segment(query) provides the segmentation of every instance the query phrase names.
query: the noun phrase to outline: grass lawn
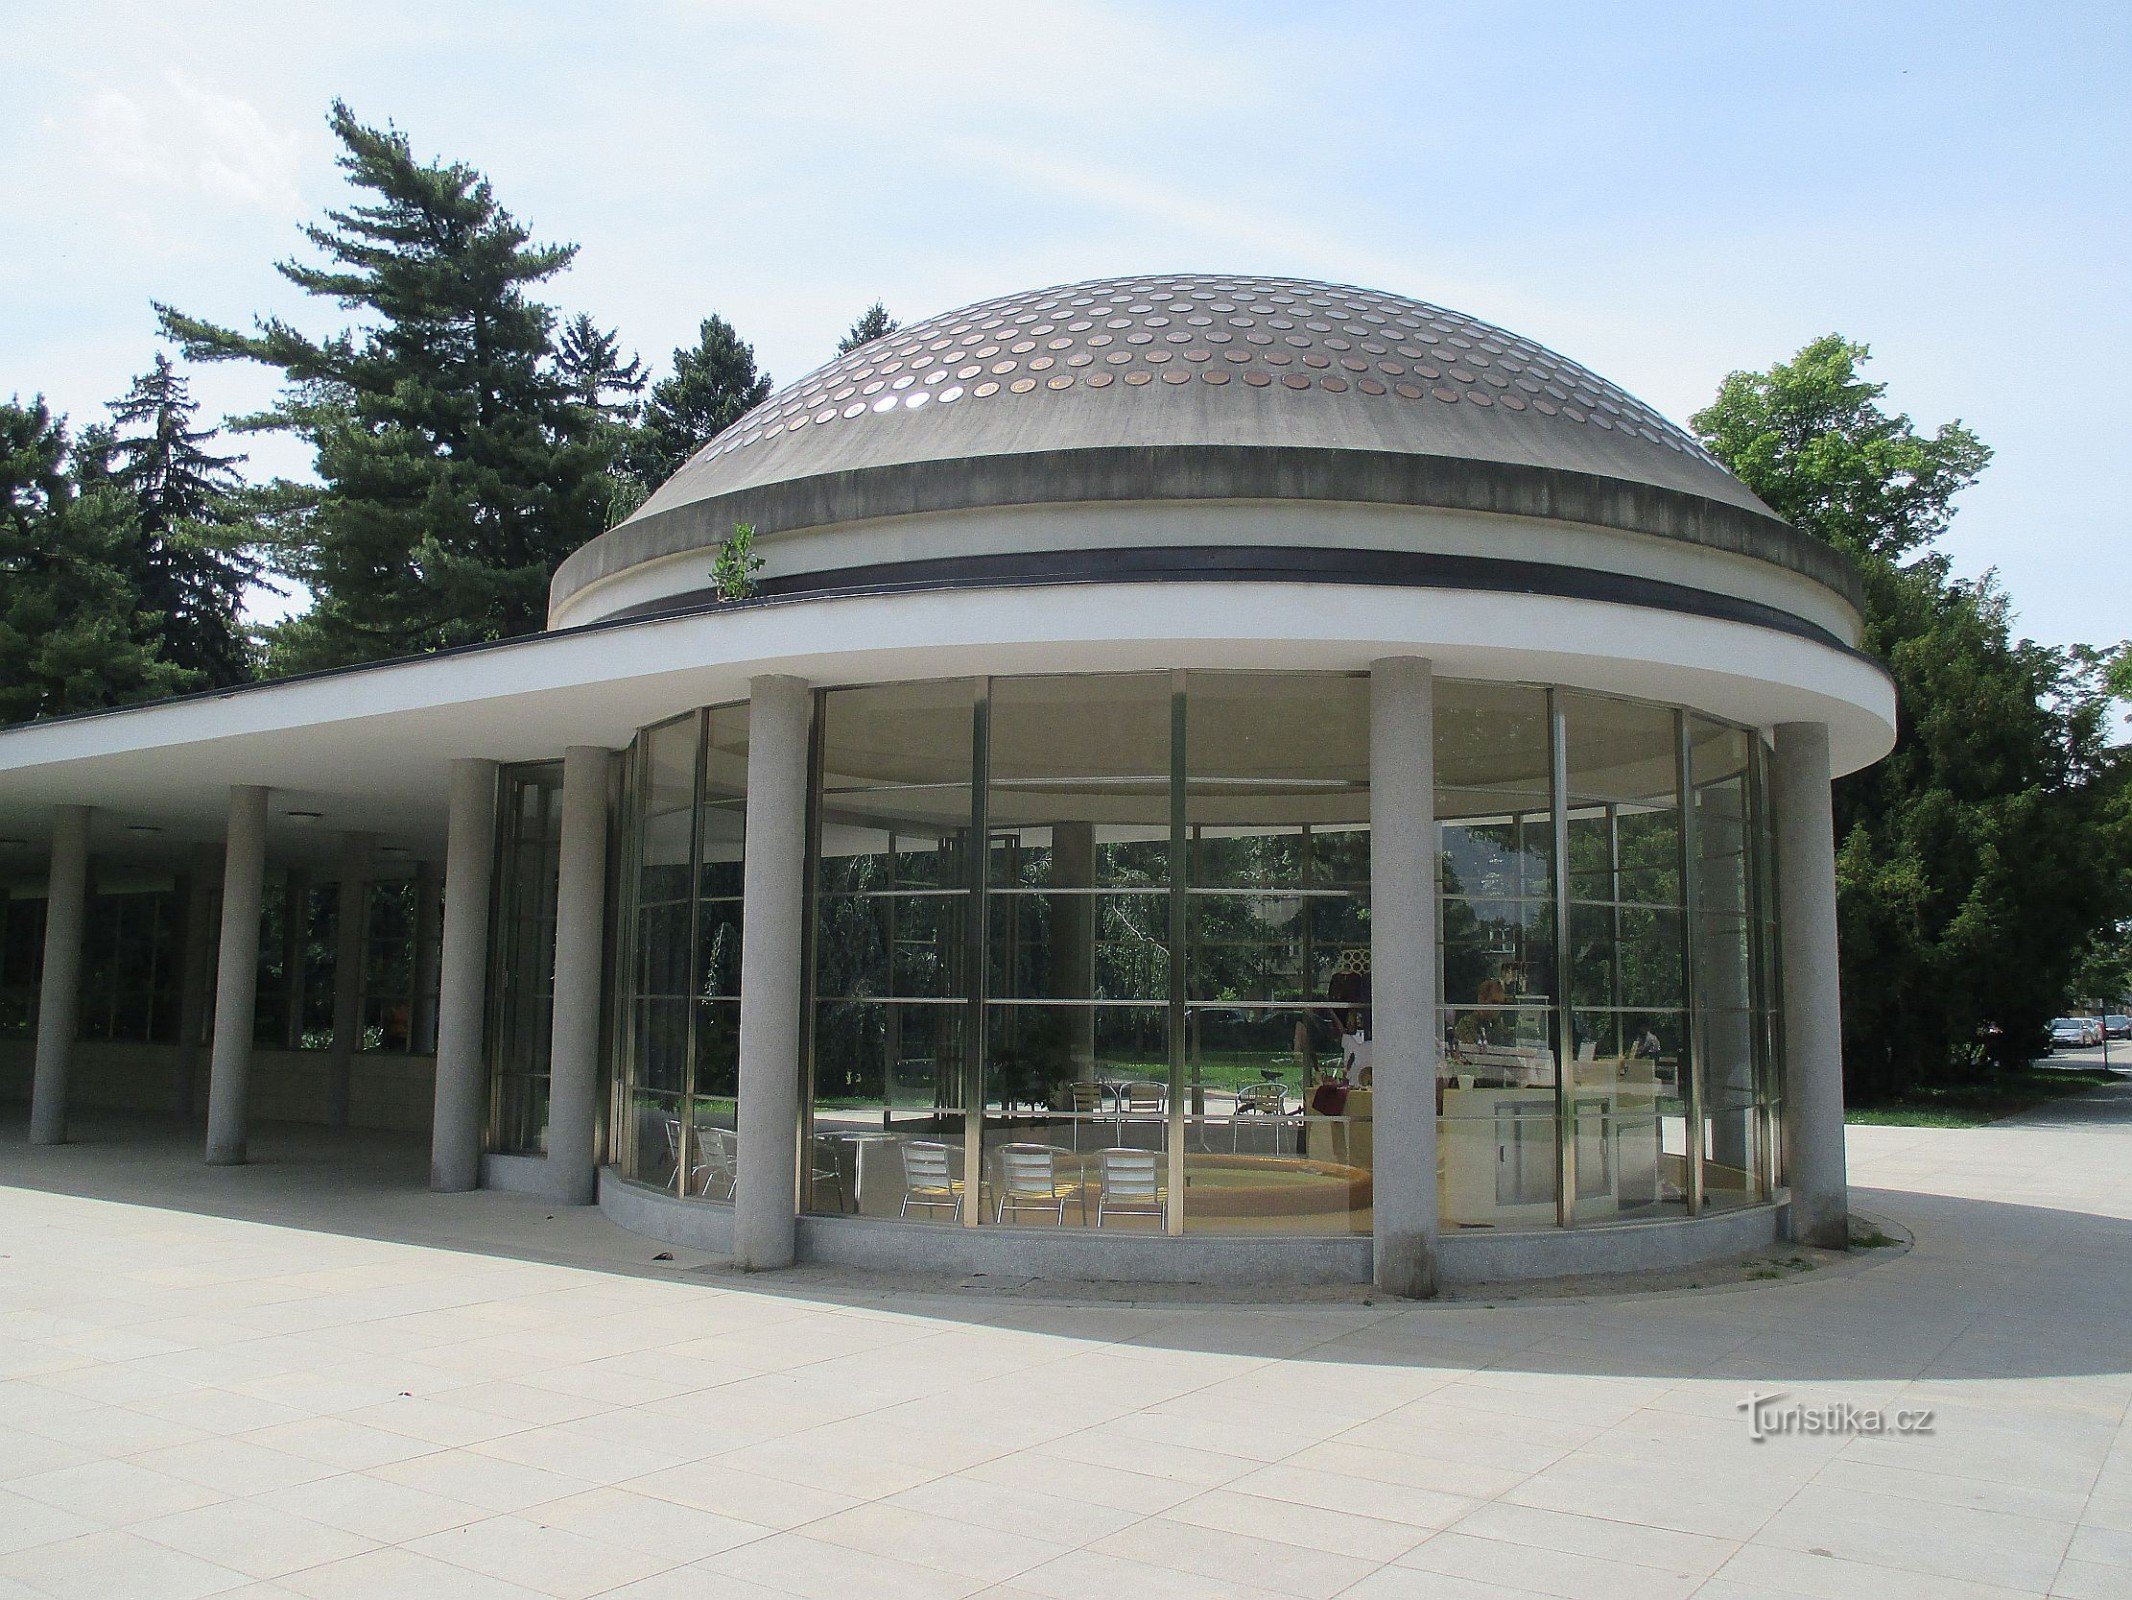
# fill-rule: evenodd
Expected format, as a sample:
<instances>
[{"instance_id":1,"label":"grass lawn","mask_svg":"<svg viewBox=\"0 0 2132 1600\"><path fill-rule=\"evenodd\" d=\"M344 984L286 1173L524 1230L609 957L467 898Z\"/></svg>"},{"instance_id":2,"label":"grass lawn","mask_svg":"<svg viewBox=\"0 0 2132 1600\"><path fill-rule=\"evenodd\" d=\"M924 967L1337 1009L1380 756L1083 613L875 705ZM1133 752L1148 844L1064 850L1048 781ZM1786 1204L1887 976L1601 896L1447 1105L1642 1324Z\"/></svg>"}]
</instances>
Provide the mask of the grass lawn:
<instances>
[{"instance_id":1,"label":"grass lawn","mask_svg":"<svg viewBox=\"0 0 2132 1600\"><path fill-rule=\"evenodd\" d=\"M1845 1121L1852 1124L1939 1127L1977 1127L2051 1101L2124 1080L2120 1075L2096 1069L2033 1067L1988 1075L1974 1080L1917 1088L1898 1098L1870 1105L1847 1105Z\"/></svg>"}]
</instances>

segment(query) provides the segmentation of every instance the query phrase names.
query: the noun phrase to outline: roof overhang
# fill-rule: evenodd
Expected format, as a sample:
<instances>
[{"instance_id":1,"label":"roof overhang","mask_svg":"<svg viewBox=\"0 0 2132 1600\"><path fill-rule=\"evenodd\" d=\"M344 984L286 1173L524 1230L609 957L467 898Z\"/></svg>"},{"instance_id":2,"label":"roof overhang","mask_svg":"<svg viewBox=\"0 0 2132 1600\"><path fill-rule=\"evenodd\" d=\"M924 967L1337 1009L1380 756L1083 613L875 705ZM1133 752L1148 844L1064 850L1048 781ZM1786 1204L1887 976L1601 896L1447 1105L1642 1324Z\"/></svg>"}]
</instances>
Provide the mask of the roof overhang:
<instances>
[{"instance_id":1,"label":"roof overhang","mask_svg":"<svg viewBox=\"0 0 2132 1600\"><path fill-rule=\"evenodd\" d=\"M1338 584L1167 581L1136 584L1075 583L780 598L618 622L30 725L0 732L0 836L24 841L0 858L0 869L36 873L53 805L98 807L95 849L151 858L221 837L231 785L271 787L272 850L285 859L327 854L340 830L362 830L418 856L441 850L450 762L458 756L515 761L555 758L572 745L623 746L640 727L697 706L741 699L756 674L783 673L824 684L982 673L1166 669L1358 670L1388 655L1428 655L1440 675L1565 684L1684 704L1741 722L1826 721L1839 772L1878 760L1894 739L1893 687L1878 665L1834 644L1737 620L1569 596Z\"/></svg>"}]
</instances>

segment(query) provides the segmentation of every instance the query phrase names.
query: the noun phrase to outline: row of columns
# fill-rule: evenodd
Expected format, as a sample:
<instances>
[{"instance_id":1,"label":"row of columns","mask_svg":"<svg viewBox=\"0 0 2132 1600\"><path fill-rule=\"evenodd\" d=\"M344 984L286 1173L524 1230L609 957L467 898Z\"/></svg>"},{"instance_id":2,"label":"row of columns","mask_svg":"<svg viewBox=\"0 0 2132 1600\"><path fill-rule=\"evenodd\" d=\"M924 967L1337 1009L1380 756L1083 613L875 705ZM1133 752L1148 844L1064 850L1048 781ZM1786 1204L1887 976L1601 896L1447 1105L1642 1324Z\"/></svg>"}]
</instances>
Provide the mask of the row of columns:
<instances>
[{"instance_id":1,"label":"row of columns","mask_svg":"<svg viewBox=\"0 0 2132 1600\"><path fill-rule=\"evenodd\" d=\"M1375 1177L1373 1279L1386 1292L1417 1298L1437 1291L1438 905L1432 667L1426 659L1396 658L1374 662L1370 674ZM746 1269L777 1269L796 1258L805 844L811 692L802 680L773 675L751 683L739 1062L735 1258ZM1820 723L1779 726L1773 768L1787 1065L1787 1138L1796 1236L1841 1249L1847 1230L1829 741ZM600 1027L612 751L581 745L564 753L545 1187L556 1201L588 1204L597 1196ZM498 765L465 758L452 763L441 935L437 946L436 1067L431 1186L446 1193L479 1185L488 1078L484 1042ZM268 791L233 788L223 866L223 914L209 1074L207 1160L216 1165L243 1162ZM87 810L63 806L55 816L45 964L30 1133L37 1143L63 1139L66 1050L73 1035L86 869ZM340 973L360 973L361 893L371 841L356 837L342 859ZM331 1111L344 1124L358 989L337 983Z\"/></svg>"},{"instance_id":2,"label":"row of columns","mask_svg":"<svg viewBox=\"0 0 2132 1600\"><path fill-rule=\"evenodd\" d=\"M255 1023L259 923L265 882L268 790L255 785L232 788L225 844L195 847L185 873L178 994L178 1101L182 1114L198 1113L204 1093L208 1115L207 1161L231 1165L245 1160L245 1104ZM60 1143L66 1138L68 1082L75 1039L88 889L89 807L63 806L54 812L30 1127L32 1143ZM348 1126L353 1058L359 1048L366 912L375 839L354 832L341 839L332 1045L327 1058L327 1122L336 1127ZM284 1027L289 1048L301 1043L304 992L300 980L307 937L308 871L289 868L282 965L292 978ZM434 973L435 917L423 897L434 900L435 872L426 863L417 867L417 961ZM412 1046L419 1050L424 1008L420 974ZM203 1074L202 1033L210 1035ZM221 904L219 935L215 930L218 891Z\"/></svg>"}]
</instances>

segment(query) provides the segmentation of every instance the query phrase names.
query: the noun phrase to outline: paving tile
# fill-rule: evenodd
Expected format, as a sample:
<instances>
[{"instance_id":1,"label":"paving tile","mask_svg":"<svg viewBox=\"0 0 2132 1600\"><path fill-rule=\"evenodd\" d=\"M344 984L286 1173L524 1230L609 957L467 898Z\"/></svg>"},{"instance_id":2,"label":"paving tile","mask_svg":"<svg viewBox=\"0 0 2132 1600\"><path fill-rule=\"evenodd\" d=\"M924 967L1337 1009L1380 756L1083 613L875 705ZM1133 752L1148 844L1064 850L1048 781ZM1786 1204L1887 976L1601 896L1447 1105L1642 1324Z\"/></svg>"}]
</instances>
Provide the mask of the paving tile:
<instances>
[{"instance_id":1,"label":"paving tile","mask_svg":"<svg viewBox=\"0 0 2132 1600\"><path fill-rule=\"evenodd\" d=\"M296 1487L258 1495L252 1503L290 1512L381 1543L396 1544L488 1517L488 1509L364 1473L338 1474Z\"/></svg>"},{"instance_id":2,"label":"paving tile","mask_svg":"<svg viewBox=\"0 0 2132 1600\"><path fill-rule=\"evenodd\" d=\"M984 1587L984 1580L950 1573L936 1566L920 1565L794 1533L783 1533L721 1553L698 1564L713 1571L810 1600L851 1600L860 1594L871 1600L960 1600Z\"/></svg>"},{"instance_id":3,"label":"paving tile","mask_svg":"<svg viewBox=\"0 0 2132 1600\"><path fill-rule=\"evenodd\" d=\"M118 1526L218 1503L225 1495L186 1480L125 1461L104 1461L15 1479L9 1487L16 1494L68 1511L105 1526Z\"/></svg>"},{"instance_id":4,"label":"paving tile","mask_svg":"<svg viewBox=\"0 0 2132 1600\"><path fill-rule=\"evenodd\" d=\"M1171 1512L1149 1519L1089 1546L1095 1551L1211 1578L1317 1600L1336 1594L1378 1566L1377 1561L1175 1520Z\"/></svg>"},{"instance_id":5,"label":"paving tile","mask_svg":"<svg viewBox=\"0 0 2132 1600\"><path fill-rule=\"evenodd\" d=\"M447 1498L475 1504L497 1513L516 1512L544 1502L581 1493L595 1485L589 1481L462 1451L440 1451L373 1469L370 1475Z\"/></svg>"},{"instance_id":6,"label":"paving tile","mask_svg":"<svg viewBox=\"0 0 2132 1600\"><path fill-rule=\"evenodd\" d=\"M1668 1600L1693 1594L1709 1573L1608 1558L1586 1552L1572 1552L1451 1531L1437 1535L1400 1557L1396 1565L1457 1578L1504 1585L1516 1590L1572 1600Z\"/></svg>"},{"instance_id":7,"label":"paving tile","mask_svg":"<svg viewBox=\"0 0 2132 1600\"><path fill-rule=\"evenodd\" d=\"M680 1565L679 1554L651 1555L640 1549L596 1539L523 1516L496 1516L410 1541L405 1549L563 1600L580 1600Z\"/></svg>"},{"instance_id":8,"label":"paving tile","mask_svg":"<svg viewBox=\"0 0 2132 1600\"><path fill-rule=\"evenodd\" d=\"M73 1539L99 1531L102 1525L94 1520L43 1502L0 1489L0 1553L7 1553L49 1543Z\"/></svg>"},{"instance_id":9,"label":"paving tile","mask_svg":"<svg viewBox=\"0 0 2132 1600\"><path fill-rule=\"evenodd\" d=\"M1042 1489L1020 1487L981 1476L982 1468L973 1473L938 1478L892 1497L884 1503L961 1523L1074 1547L1118 1531L1138 1520L1138 1514L1061 1493L1055 1481Z\"/></svg>"},{"instance_id":10,"label":"paving tile","mask_svg":"<svg viewBox=\"0 0 2132 1600\"><path fill-rule=\"evenodd\" d=\"M323 1462L256 1444L242 1438L207 1438L186 1444L145 1452L130 1458L137 1464L231 1495L252 1495L308 1483L333 1475L337 1469Z\"/></svg>"},{"instance_id":11,"label":"paving tile","mask_svg":"<svg viewBox=\"0 0 2132 1600\"><path fill-rule=\"evenodd\" d=\"M2018 1589L1844 1559L1812 1551L1804 1552L1750 1543L1737 1551L1712 1581L1740 1585L1756 1591L1799 1596L1806 1600L2024 1600L2047 1592L2041 1589Z\"/></svg>"},{"instance_id":12,"label":"paving tile","mask_svg":"<svg viewBox=\"0 0 2132 1600\"><path fill-rule=\"evenodd\" d=\"M1067 1545L1022 1533L942 1518L892 1503L862 1505L806 1525L807 1538L918 1566L931 1567L985 1583L999 1583L1066 1552Z\"/></svg>"},{"instance_id":13,"label":"paving tile","mask_svg":"<svg viewBox=\"0 0 2132 1600\"><path fill-rule=\"evenodd\" d=\"M1754 1536L1754 1543L1807 1551L1823 1550L1840 1559L2020 1590L2047 1591L2074 1533L2071 1524L1968 1508L1950 1507L1856 1490L1838 1491L1816 1485L1803 1490Z\"/></svg>"},{"instance_id":14,"label":"paving tile","mask_svg":"<svg viewBox=\"0 0 2132 1600\"><path fill-rule=\"evenodd\" d=\"M1457 1522L1452 1531L1460 1535L1532 1546L1543 1550L1590 1556L1706 1576L1716 1571L1739 1548L1736 1541L1524 1506L1509 1502L1496 1502L1478 1508Z\"/></svg>"},{"instance_id":15,"label":"paving tile","mask_svg":"<svg viewBox=\"0 0 2132 1600\"><path fill-rule=\"evenodd\" d=\"M1270 1600L1278 1591L1204 1573L1146 1562L1086 1548L1069 1553L1018 1576L1011 1587L1014 1591L1056 1600L1204 1600Z\"/></svg>"},{"instance_id":16,"label":"paving tile","mask_svg":"<svg viewBox=\"0 0 2132 1600\"><path fill-rule=\"evenodd\" d=\"M724 1461L704 1461L651 1473L619 1485L629 1491L675 1502L743 1522L784 1530L842 1511L861 1502L855 1497L786 1481Z\"/></svg>"},{"instance_id":17,"label":"paving tile","mask_svg":"<svg viewBox=\"0 0 2132 1600\"><path fill-rule=\"evenodd\" d=\"M546 1502L528 1515L543 1525L622 1546L647 1555L662 1556L675 1563L692 1563L735 1546L769 1536L775 1529L667 1499L616 1488L602 1488L568 1498Z\"/></svg>"},{"instance_id":18,"label":"paving tile","mask_svg":"<svg viewBox=\"0 0 2132 1600\"><path fill-rule=\"evenodd\" d=\"M2051 1593L2055 1600L2132 1600L2132 1570L2120 1564L2091 1562L2077 1558L2068 1558L2057 1573Z\"/></svg>"},{"instance_id":19,"label":"paving tile","mask_svg":"<svg viewBox=\"0 0 2132 1600\"><path fill-rule=\"evenodd\" d=\"M1205 1529L1227 1532L1376 1563L1387 1562L1415 1546L1429 1535L1424 1527L1281 1498L1216 1489L1186 1501L1162 1514L1163 1520L1186 1523Z\"/></svg>"},{"instance_id":20,"label":"paving tile","mask_svg":"<svg viewBox=\"0 0 2132 1600\"><path fill-rule=\"evenodd\" d=\"M188 1600L224 1593L247 1582L247 1575L200 1559L126 1529L108 1529L74 1539L38 1545L0 1558L0 1580L12 1580L54 1600Z\"/></svg>"},{"instance_id":21,"label":"paving tile","mask_svg":"<svg viewBox=\"0 0 2132 1600\"><path fill-rule=\"evenodd\" d=\"M284 1585L311 1600L553 1600L546 1591L526 1587L403 1548L383 1548L358 1556L312 1568L283 1578Z\"/></svg>"},{"instance_id":22,"label":"paving tile","mask_svg":"<svg viewBox=\"0 0 2132 1600\"><path fill-rule=\"evenodd\" d=\"M1300 1457L1247 1474L1227 1486L1238 1495L1273 1501L1330 1514L1334 1521L1343 1518L1399 1524L1413 1530L1428 1530L1443 1527L1470 1513L1480 1503L1474 1496L1448 1493L1399 1481L1302 1465Z\"/></svg>"},{"instance_id":23,"label":"paving tile","mask_svg":"<svg viewBox=\"0 0 2132 1600\"><path fill-rule=\"evenodd\" d=\"M343 1470L365 1470L430 1454L433 1448L421 1441L337 1416L321 1416L260 1428L239 1436L248 1442Z\"/></svg>"},{"instance_id":24,"label":"paving tile","mask_svg":"<svg viewBox=\"0 0 2132 1600\"><path fill-rule=\"evenodd\" d=\"M230 1501L135 1524L132 1531L179 1551L263 1580L358 1554L375 1547L369 1539L277 1509L246 1501Z\"/></svg>"}]
</instances>

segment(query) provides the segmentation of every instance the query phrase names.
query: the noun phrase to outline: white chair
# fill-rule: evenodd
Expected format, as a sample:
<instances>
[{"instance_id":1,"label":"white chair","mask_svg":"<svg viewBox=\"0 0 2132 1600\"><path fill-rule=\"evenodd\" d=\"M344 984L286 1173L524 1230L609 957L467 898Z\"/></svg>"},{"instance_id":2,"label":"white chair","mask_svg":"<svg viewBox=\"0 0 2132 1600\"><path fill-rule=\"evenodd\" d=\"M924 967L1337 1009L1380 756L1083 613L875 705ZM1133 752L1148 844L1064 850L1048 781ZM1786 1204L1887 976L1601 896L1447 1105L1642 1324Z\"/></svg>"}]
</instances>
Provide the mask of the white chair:
<instances>
[{"instance_id":1,"label":"white chair","mask_svg":"<svg viewBox=\"0 0 2132 1600\"><path fill-rule=\"evenodd\" d=\"M1137 1216L1160 1220L1165 1216L1165 1191L1160 1177L1165 1158L1163 1152L1116 1147L1097 1152L1099 1183L1096 1223L1101 1228L1107 1216Z\"/></svg>"},{"instance_id":2,"label":"white chair","mask_svg":"<svg viewBox=\"0 0 2132 1600\"><path fill-rule=\"evenodd\" d=\"M684 1194L687 1186L683 1181L683 1161L681 1145L682 1133L682 1123L678 1117L664 1118L664 1127L671 1178L666 1181L674 1181Z\"/></svg>"},{"instance_id":3,"label":"white chair","mask_svg":"<svg viewBox=\"0 0 2132 1600\"><path fill-rule=\"evenodd\" d=\"M933 1141L914 1141L904 1145L902 1150L905 1176L905 1193L899 1215L906 1217L913 1206L950 1209L952 1220L960 1221L963 1201L963 1185L953 1174L948 1146Z\"/></svg>"},{"instance_id":4,"label":"white chair","mask_svg":"<svg viewBox=\"0 0 2132 1600\"><path fill-rule=\"evenodd\" d=\"M810 1142L812 1158L810 1166L810 1196L826 1182L834 1193L837 1211L845 1214L853 1209L845 1178L838 1141L828 1135L814 1134Z\"/></svg>"},{"instance_id":5,"label":"white chair","mask_svg":"<svg viewBox=\"0 0 2132 1600\"><path fill-rule=\"evenodd\" d=\"M1161 1115L1166 1110L1167 1086L1151 1081L1135 1081L1124 1084L1119 1092L1120 1111L1127 1116Z\"/></svg>"},{"instance_id":6,"label":"white chair","mask_svg":"<svg viewBox=\"0 0 2132 1600\"><path fill-rule=\"evenodd\" d=\"M1237 1090L1235 1109L1230 1119L1232 1154L1240 1150L1242 1129L1247 1119L1252 1119L1254 1125L1272 1125L1286 1118L1288 1113L1285 1084L1272 1080L1243 1083Z\"/></svg>"},{"instance_id":7,"label":"white chair","mask_svg":"<svg viewBox=\"0 0 2132 1600\"><path fill-rule=\"evenodd\" d=\"M1009 1212L1019 1213L1026 1210L1052 1213L1058 1225L1064 1226L1066 1201L1078 1185L1058 1179L1056 1159L1059 1152L1052 1146L1027 1143L1011 1143L1001 1147L999 1189L994 1221L1002 1223Z\"/></svg>"},{"instance_id":8,"label":"white chair","mask_svg":"<svg viewBox=\"0 0 2132 1600\"><path fill-rule=\"evenodd\" d=\"M691 1172L691 1183L698 1195L731 1202L737 1189L738 1173L737 1135L734 1131L713 1125L698 1125L696 1129L697 1161Z\"/></svg>"},{"instance_id":9,"label":"white chair","mask_svg":"<svg viewBox=\"0 0 2132 1600\"><path fill-rule=\"evenodd\" d=\"M1071 1120L1075 1152L1080 1149L1081 1126L1084 1119L1103 1115L1109 1096L1104 1086L1095 1082L1075 1080L1064 1085L1065 1110Z\"/></svg>"}]
</instances>

